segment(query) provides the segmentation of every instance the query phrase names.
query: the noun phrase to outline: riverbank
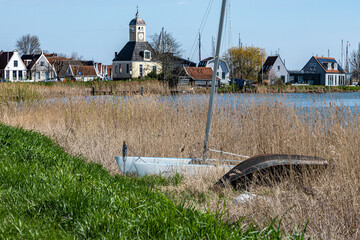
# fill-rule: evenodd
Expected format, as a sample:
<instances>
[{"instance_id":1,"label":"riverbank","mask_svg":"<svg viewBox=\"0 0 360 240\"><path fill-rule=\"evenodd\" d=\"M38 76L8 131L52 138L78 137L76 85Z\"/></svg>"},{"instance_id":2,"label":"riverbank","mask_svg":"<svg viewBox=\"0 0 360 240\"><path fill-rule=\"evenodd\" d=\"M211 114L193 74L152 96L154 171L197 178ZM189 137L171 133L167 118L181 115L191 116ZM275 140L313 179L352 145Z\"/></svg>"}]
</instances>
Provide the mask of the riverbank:
<instances>
[{"instance_id":1,"label":"riverbank","mask_svg":"<svg viewBox=\"0 0 360 240\"><path fill-rule=\"evenodd\" d=\"M281 229L281 223L277 220L270 221L266 227L262 228L255 224L245 224L241 221L231 222L225 219L224 212L198 211L191 207L185 202L174 203L171 199L171 193L160 193L160 187L175 187L182 181L178 175L173 178L150 177L140 178L118 176L111 176L100 164L86 163L85 159L69 155L47 138L35 132L5 126L0 124L0 235L6 239L162 239L240 239L244 238L259 239L276 239L287 237ZM293 239L304 239L305 226L287 236Z\"/></svg>"}]
</instances>

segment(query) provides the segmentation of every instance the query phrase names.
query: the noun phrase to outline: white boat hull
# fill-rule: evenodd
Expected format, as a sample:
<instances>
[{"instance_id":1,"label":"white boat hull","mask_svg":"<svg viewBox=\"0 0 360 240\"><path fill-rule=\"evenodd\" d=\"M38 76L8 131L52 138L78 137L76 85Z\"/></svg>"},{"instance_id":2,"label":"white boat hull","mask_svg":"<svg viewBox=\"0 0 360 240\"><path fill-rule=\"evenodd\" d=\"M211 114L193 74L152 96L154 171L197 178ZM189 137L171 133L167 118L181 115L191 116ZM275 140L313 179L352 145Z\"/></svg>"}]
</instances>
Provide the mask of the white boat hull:
<instances>
[{"instance_id":1,"label":"white boat hull","mask_svg":"<svg viewBox=\"0 0 360 240\"><path fill-rule=\"evenodd\" d=\"M158 164L162 163L179 164L187 164L193 159L189 158L173 158L153 157L128 157L124 158L126 159L125 164L122 156L115 156L116 161L120 169L123 173L130 174L138 174L138 172L134 164L135 162L146 163L151 163Z\"/></svg>"},{"instance_id":2,"label":"white boat hull","mask_svg":"<svg viewBox=\"0 0 360 240\"><path fill-rule=\"evenodd\" d=\"M190 164L182 163L155 163L135 162L134 165L136 169L139 176L154 175L170 176L176 174L176 173L184 175L188 175L205 174L211 172L213 172L217 170L226 172L231 170L235 165L222 165L218 166L212 165Z\"/></svg>"}]
</instances>

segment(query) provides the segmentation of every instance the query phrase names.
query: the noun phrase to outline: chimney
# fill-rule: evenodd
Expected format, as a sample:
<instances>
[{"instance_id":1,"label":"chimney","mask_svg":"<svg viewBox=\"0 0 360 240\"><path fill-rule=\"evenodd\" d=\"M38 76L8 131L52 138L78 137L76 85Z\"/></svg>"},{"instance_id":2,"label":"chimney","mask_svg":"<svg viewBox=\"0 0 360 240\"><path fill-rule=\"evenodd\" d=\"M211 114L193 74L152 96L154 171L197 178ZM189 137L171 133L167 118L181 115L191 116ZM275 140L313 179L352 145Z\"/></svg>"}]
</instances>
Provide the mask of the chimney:
<instances>
[{"instance_id":1,"label":"chimney","mask_svg":"<svg viewBox=\"0 0 360 240\"><path fill-rule=\"evenodd\" d=\"M117 56L117 52L115 52L115 59Z\"/></svg>"}]
</instances>

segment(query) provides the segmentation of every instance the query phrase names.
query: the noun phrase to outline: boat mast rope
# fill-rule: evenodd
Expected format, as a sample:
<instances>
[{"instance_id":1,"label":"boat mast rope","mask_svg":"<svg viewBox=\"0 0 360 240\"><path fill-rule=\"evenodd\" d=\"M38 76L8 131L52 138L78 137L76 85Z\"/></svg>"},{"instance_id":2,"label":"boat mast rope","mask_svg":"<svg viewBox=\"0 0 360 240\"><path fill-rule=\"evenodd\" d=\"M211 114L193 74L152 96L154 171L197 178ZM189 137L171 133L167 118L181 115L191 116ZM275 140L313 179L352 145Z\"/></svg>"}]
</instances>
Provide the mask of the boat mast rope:
<instances>
[{"instance_id":1,"label":"boat mast rope","mask_svg":"<svg viewBox=\"0 0 360 240\"><path fill-rule=\"evenodd\" d=\"M210 149L209 147L208 151L215 152L219 153L224 154L235 156L236 156L248 159L249 158L251 157L232 153L228 152L221 151L212 149Z\"/></svg>"}]
</instances>

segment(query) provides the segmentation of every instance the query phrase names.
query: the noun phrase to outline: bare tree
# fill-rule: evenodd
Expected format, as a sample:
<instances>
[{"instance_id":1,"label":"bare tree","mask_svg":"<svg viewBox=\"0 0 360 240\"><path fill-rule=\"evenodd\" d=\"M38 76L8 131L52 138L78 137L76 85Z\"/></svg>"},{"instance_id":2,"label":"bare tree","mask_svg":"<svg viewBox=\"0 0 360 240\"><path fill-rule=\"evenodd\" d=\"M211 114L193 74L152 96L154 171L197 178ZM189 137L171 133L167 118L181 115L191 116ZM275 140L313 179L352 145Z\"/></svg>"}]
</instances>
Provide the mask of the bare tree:
<instances>
[{"instance_id":1,"label":"bare tree","mask_svg":"<svg viewBox=\"0 0 360 240\"><path fill-rule=\"evenodd\" d=\"M151 40L150 44L154 50L161 64L162 68L162 76L163 80L168 81L172 81L177 78L178 72L178 67L174 66L175 59L181 55L181 44L173 37L172 33L168 32L163 28L160 34L156 33L151 36Z\"/></svg>"},{"instance_id":2,"label":"bare tree","mask_svg":"<svg viewBox=\"0 0 360 240\"><path fill-rule=\"evenodd\" d=\"M71 55L70 59L73 60L82 60L83 58L83 56L81 56L76 52L72 52Z\"/></svg>"},{"instance_id":3,"label":"bare tree","mask_svg":"<svg viewBox=\"0 0 360 240\"><path fill-rule=\"evenodd\" d=\"M35 35L31 36L30 34L26 34L19 38L16 43L16 47L22 55L23 54L33 54L40 53L41 51L39 38Z\"/></svg>"},{"instance_id":4,"label":"bare tree","mask_svg":"<svg viewBox=\"0 0 360 240\"><path fill-rule=\"evenodd\" d=\"M353 77L357 79L359 81L360 76L359 72L360 64L360 51L354 50L356 51L353 51L350 57L350 70L353 74Z\"/></svg>"}]
</instances>

